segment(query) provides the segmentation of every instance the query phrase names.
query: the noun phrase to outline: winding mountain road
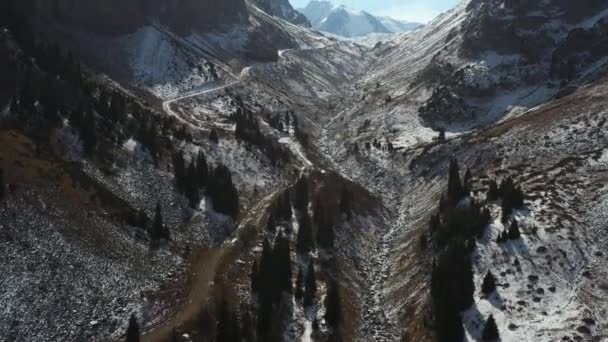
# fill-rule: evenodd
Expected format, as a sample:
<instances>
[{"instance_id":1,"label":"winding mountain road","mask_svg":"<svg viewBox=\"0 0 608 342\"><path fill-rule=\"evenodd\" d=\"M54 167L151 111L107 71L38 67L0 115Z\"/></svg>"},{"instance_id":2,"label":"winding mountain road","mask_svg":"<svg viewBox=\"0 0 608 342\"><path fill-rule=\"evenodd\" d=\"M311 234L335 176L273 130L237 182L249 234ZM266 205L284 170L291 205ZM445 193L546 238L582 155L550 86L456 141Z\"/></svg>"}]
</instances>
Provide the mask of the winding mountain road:
<instances>
[{"instance_id":1,"label":"winding mountain road","mask_svg":"<svg viewBox=\"0 0 608 342\"><path fill-rule=\"evenodd\" d=\"M162 106L164 112L170 115L175 117L186 124L187 122L180 118L178 114L174 112L171 108L171 104L183 100L190 98L213 93L219 92L226 89L236 86L242 83L240 80L221 86L210 88L208 84L202 86L195 90L181 94L175 98L163 101ZM201 90L202 87L208 88L207 89Z\"/></svg>"}]
</instances>

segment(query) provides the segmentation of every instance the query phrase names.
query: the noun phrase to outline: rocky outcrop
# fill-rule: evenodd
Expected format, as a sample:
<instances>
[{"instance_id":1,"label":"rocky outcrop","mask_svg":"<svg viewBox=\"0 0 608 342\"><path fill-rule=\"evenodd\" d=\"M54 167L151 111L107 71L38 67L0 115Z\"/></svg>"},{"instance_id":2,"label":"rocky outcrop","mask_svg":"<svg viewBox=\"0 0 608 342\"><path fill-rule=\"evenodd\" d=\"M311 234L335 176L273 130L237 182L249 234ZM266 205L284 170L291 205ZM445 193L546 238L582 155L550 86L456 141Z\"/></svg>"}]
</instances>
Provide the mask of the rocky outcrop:
<instances>
[{"instance_id":1,"label":"rocky outcrop","mask_svg":"<svg viewBox=\"0 0 608 342\"><path fill-rule=\"evenodd\" d=\"M306 27L311 27L311 24L305 16L301 13L295 10L289 2L289 0L255 0L255 3L263 10L269 14L274 16L288 21L294 24Z\"/></svg>"},{"instance_id":2,"label":"rocky outcrop","mask_svg":"<svg viewBox=\"0 0 608 342\"><path fill-rule=\"evenodd\" d=\"M247 17L247 12L244 0L224 0L220 1L212 0L162 0L165 4L164 13L161 13L162 20L176 31L179 35L188 35L192 30L205 31L214 30L224 26L243 21Z\"/></svg>"},{"instance_id":3,"label":"rocky outcrop","mask_svg":"<svg viewBox=\"0 0 608 342\"><path fill-rule=\"evenodd\" d=\"M244 0L224 0L220 1L208 0L88 0L84 1L68 0L29 0L36 16L48 23L55 23L88 32L101 34L116 35L131 33L144 25L149 20L159 20L164 24L171 27L175 32L181 35L186 35L193 31L209 31L244 20L247 15Z\"/></svg>"}]
</instances>

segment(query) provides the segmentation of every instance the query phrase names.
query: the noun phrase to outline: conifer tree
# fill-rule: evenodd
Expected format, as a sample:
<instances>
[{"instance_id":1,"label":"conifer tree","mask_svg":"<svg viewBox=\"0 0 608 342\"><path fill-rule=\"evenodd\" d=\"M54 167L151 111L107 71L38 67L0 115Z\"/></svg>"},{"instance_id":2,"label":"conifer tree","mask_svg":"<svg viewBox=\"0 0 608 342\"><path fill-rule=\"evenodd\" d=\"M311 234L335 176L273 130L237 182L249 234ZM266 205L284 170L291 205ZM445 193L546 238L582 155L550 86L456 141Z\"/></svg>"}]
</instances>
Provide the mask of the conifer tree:
<instances>
[{"instance_id":1,"label":"conifer tree","mask_svg":"<svg viewBox=\"0 0 608 342\"><path fill-rule=\"evenodd\" d=\"M276 232L276 224L273 213L269 217L266 227L266 229L267 231L272 233Z\"/></svg>"},{"instance_id":2,"label":"conifer tree","mask_svg":"<svg viewBox=\"0 0 608 342\"><path fill-rule=\"evenodd\" d=\"M127 330L126 337L126 342L139 342L140 340L140 332L139 325L137 321L135 314L132 314L130 318L129 323Z\"/></svg>"},{"instance_id":3,"label":"conifer tree","mask_svg":"<svg viewBox=\"0 0 608 342\"><path fill-rule=\"evenodd\" d=\"M316 278L314 264L313 260L311 259L308 266L306 279L305 282L305 288L304 299L303 303L304 307L308 307L312 306L315 302L316 295L317 289Z\"/></svg>"},{"instance_id":4,"label":"conifer tree","mask_svg":"<svg viewBox=\"0 0 608 342\"><path fill-rule=\"evenodd\" d=\"M238 316L231 313L226 302L219 303L218 313L217 332L215 342L240 342L240 326L238 320Z\"/></svg>"},{"instance_id":5,"label":"conifer tree","mask_svg":"<svg viewBox=\"0 0 608 342\"><path fill-rule=\"evenodd\" d=\"M351 216L351 202L352 202L350 193L346 187L344 187L341 194L340 204L340 208L341 212L346 214L347 218L347 220L350 220Z\"/></svg>"},{"instance_id":6,"label":"conifer tree","mask_svg":"<svg viewBox=\"0 0 608 342\"><path fill-rule=\"evenodd\" d=\"M277 280L276 287L278 291L274 291L279 294L282 292L292 293L292 277L291 258L290 243L283 233L280 233L276 239L273 254L273 258L275 266L274 270Z\"/></svg>"},{"instance_id":7,"label":"conifer tree","mask_svg":"<svg viewBox=\"0 0 608 342\"><path fill-rule=\"evenodd\" d=\"M303 270L301 266L298 267L298 272L296 280L295 288L295 292L294 296L298 301L302 299L304 294L304 287L303 289L304 283L303 285L304 279Z\"/></svg>"},{"instance_id":8,"label":"conifer tree","mask_svg":"<svg viewBox=\"0 0 608 342\"><path fill-rule=\"evenodd\" d=\"M500 338L498 328L494 319L493 315L490 315L487 320L483 329L482 334L482 340L485 342L492 342L497 340Z\"/></svg>"},{"instance_id":9,"label":"conifer tree","mask_svg":"<svg viewBox=\"0 0 608 342\"><path fill-rule=\"evenodd\" d=\"M341 310L341 306L339 290L337 283L334 280L330 280L327 285L328 292L325 301L326 312L325 315L325 319L327 323L334 331L338 329L342 317Z\"/></svg>"},{"instance_id":10,"label":"conifer tree","mask_svg":"<svg viewBox=\"0 0 608 342\"><path fill-rule=\"evenodd\" d=\"M152 241L153 245L157 245L160 239L169 239L169 232L166 228L163 223L162 210L159 202L155 209L155 214L152 225L149 230L149 234Z\"/></svg>"},{"instance_id":11,"label":"conifer tree","mask_svg":"<svg viewBox=\"0 0 608 342\"><path fill-rule=\"evenodd\" d=\"M460 178L460 174L459 167L457 159L453 158L450 162L448 184L448 198L451 204L454 205L458 203L462 198L466 196L465 189L464 189Z\"/></svg>"},{"instance_id":12,"label":"conifer tree","mask_svg":"<svg viewBox=\"0 0 608 342\"><path fill-rule=\"evenodd\" d=\"M438 214L434 215L432 215L429 223L429 227L430 231L432 234L440 230L441 226L441 216Z\"/></svg>"},{"instance_id":13,"label":"conifer tree","mask_svg":"<svg viewBox=\"0 0 608 342\"><path fill-rule=\"evenodd\" d=\"M491 294L496 290L496 279L493 274L489 270L484 278L481 289L481 294L482 292L483 297L487 297Z\"/></svg>"},{"instance_id":14,"label":"conifer tree","mask_svg":"<svg viewBox=\"0 0 608 342\"><path fill-rule=\"evenodd\" d=\"M490 182L489 188L487 194L487 200L490 201L494 201L498 200L499 196L499 192L498 185L495 179Z\"/></svg>"},{"instance_id":15,"label":"conifer tree","mask_svg":"<svg viewBox=\"0 0 608 342\"><path fill-rule=\"evenodd\" d=\"M199 151L197 158L196 167L197 172L198 184L199 188L201 188L207 185L208 175L209 171L208 168L208 164L205 156L203 152Z\"/></svg>"},{"instance_id":16,"label":"conifer tree","mask_svg":"<svg viewBox=\"0 0 608 342\"><path fill-rule=\"evenodd\" d=\"M302 256L306 255L313 250L313 235L310 218L307 211L300 214L298 219L299 223L299 228L297 236L297 249L298 255Z\"/></svg>"},{"instance_id":17,"label":"conifer tree","mask_svg":"<svg viewBox=\"0 0 608 342\"><path fill-rule=\"evenodd\" d=\"M186 174L185 194L189 201L190 207L194 209L198 207L200 202L199 181L198 177L199 175L196 165L196 161L192 161L189 165Z\"/></svg>"},{"instance_id":18,"label":"conifer tree","mask_svg":"<svg viewBox=\"0 0 608 342\"><path fill-rule=\"evenodd\" d=\"M184 193L186 188L186 176L187 174L185 161L184 156L182 151L178 151L173 157L173 164L174 170L175 184L177 189L179 193Z\"/></svg>"},{"instance_id":19,"label":"conifer tree","mask_svg":"<svg viewBox=\"0 0 608 342\"><path fill-rule=\"evenodd\" d=\"M97 146L98 140L97 142L96 122L95 115L89 111L85 114L82 126L80 128L80 138L82 142L84 151L88 156L92 156Z\"/></svg>"},{"instance_id":20,"label":"conifer tree","mask_svg":"<svg viewBox=\"0 0 608 342\"><path fill-rule=\"evenodd\" d=\"M324 249L330 250L334 248L335 233L334 230L333 225L324 225L318 227L317 238L317 243L319 248Z\"/></svg>"},{"instance_id":21,"label":"conifer tree","mask_svg":"<svg viewBox=\"0 0 608 342\"><path fill-rule=\"evenodd\" d=\"M230 171L225 165L219 165L214 170L211 178L212 178L207 187L207 192L213 203L213 207L216 211L229 216L237 220L239 213L239 199L237 190L232 180L232 176Z\"/></svg>"},{"instance_id":22,"label":"conifer tree","mask_svg":"<svg viewBox=\"0 0 608 342\"><path fill-rule=\"evenodd\" d=\"M294 206L302 215L305 211L307 215L308 213L309 196L308 191L308 182L306 176L302 176L296 184L295 191L296 195L295 196L295 201Z\"/></svg>"},{"instance_id":23,"label":"conifer tree","mask_svg":"<svg viewBox=\"0 0 608 342\"><path fill-rule=\"evenodd\" d=\"M521 238L521 234L518 222L516 219L513 219L513 220L508 232L508 239L511 240L516 240Z\"/></svg>"}]
</instances>

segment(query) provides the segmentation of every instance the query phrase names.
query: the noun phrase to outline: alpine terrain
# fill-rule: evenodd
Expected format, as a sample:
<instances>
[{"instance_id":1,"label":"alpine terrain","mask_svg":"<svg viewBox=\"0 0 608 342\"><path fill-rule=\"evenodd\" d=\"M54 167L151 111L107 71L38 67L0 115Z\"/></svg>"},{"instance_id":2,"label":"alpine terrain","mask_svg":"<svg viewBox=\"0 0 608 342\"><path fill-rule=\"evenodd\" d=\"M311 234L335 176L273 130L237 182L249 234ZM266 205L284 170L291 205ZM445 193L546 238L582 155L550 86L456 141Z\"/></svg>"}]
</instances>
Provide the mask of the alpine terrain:
<instances>
[{"instance_id":1,"label":"alpine terrain","mask_svg":"<svg viewBox=\"0 0 608 342\"><path fill-rule=\"evenodd\" d=\"M253 342L414 341L608 341L608 3L603 0L465 0L427 24L368 47L320 31L349 36L364 35L351 29L391 33L401 23L361 13L354 17L343 8L298 13L286 0L5 0L0 3L0 273L0 341L180 341Z\"/></svg>"},{"instance_id":2,"label":"alpine terrain","mask_svg":"<svg viewBox=\"0 0 608 342\"><path fill-rule=\"evenodd\" d=\"M411 31L423 25L420 24L399 20L388 17L378 17L364 11L355 11L343 5L336 6L329 1L323 0L312 0L303 9L298 9L310 22L313 27L321 31L348 38L361 37L376 34L383 34L387 35L397 33Z\"/></svg>"}]
</instances>

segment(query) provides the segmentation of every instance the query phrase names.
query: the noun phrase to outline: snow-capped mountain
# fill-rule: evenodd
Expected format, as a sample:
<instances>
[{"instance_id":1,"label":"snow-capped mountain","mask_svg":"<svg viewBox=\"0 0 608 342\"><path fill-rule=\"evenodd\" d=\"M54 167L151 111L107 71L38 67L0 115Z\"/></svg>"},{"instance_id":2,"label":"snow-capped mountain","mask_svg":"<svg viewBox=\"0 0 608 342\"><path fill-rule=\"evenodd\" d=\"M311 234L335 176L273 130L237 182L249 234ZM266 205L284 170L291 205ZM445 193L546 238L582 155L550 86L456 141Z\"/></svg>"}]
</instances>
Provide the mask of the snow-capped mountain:
<instances>
[{"instance_id":1,"label":"snow-capped mountain","mask_svg":"<svg viewBox=\"0 0 608 342\"><path fill-rule=\"evenodd\" d=\"M420 24L401 21L386 17L377 17L364 11L355 11L350 9L343 5L337 6L328 1L319 1L313 0L304 8L298 10L302 13L309 19L315 29L326 32L345 37L358 37L365 36L372 33L393 33L409 31L421 26Z\"/></svg>"}]
</instances>

